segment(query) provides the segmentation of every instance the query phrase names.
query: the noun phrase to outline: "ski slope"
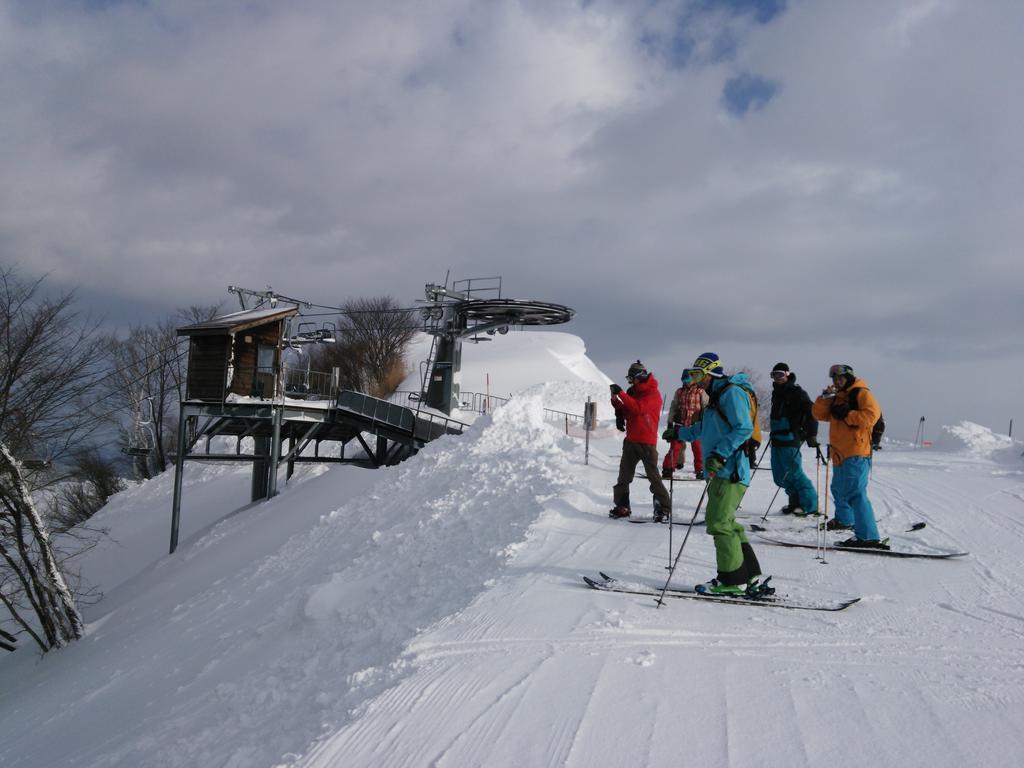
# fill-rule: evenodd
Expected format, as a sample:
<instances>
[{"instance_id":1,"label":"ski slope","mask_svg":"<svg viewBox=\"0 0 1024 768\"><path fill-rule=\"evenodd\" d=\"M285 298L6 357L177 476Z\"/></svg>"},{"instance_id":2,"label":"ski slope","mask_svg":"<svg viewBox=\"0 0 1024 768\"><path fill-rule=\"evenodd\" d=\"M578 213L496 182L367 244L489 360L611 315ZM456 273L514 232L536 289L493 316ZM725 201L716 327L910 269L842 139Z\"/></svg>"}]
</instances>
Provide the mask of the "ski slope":
<instances>
[{"instance_id":1,"label":"ski slope","mask_svg":"<svg viewBox=\"0 0 1024 768\"><path fill-rule=\"evenodd\" d=\"M42 659L28 646L0 658L0 766L302 766L306 768L437 766L952 766L1017 763L1024 752L1024 599L1018 586L1024 573L1024 446L971 424L953 425L928 451L887 447L876 456L870 490L882 533L905 545L969 550L970 556L950 561L903 560L829 551L823 564L812 551L753 544L778 590L796 596L862 596L861 602L837 614L673 601L658 609L650 598L592 591L580 579L599 570L661 587L687 529L617 522L606 517L621 444L605 399L607 379L586 360L583 344L567 334L523 333L494 341L493 349L514 338L517 395L461 437L441 439L401 466L379 470L307 467L273 500L246 506L249 477L241 467L205 467L187 472L180 550L166 556L172 478L158 478L117 496L96 520L110 536L80 559L82 577L104 595L86 610L86 639ZM742 503L743 520L791 535L814 536L813 523L765 513L775 489L768 471L760 471ZM543 411L589 395L601 402L588 465L581 438L543 420ZM701 527L692 529L672 584L690 585L714 575L713 546ZM704 485L674 483L675 518L689 521ZM636 514L646 512L644 480L631 489ZM815 480L814 458L808 451L803 464Z\"/></svg>"}]
</instances>

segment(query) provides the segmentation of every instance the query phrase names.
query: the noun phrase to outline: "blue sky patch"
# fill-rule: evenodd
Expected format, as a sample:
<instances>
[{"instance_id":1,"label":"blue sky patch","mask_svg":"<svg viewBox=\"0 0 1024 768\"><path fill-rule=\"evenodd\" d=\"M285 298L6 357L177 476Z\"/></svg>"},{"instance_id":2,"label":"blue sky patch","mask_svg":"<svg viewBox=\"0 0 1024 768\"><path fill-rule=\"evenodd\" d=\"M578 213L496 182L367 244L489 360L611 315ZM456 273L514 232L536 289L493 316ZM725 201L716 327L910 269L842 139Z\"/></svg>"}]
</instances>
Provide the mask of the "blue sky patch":
<instances>
[{"instance_id":1,"label":"blue sky patch","mask_svg":"<svg viewBox=\"0 0 1024 768\"><path fill-rule=\"evenodd\" d=\"M737 117L742 117L752 110L757 111L763 108L780 90L780 83L748 73L744 73L727 81L723 89L722 102L729 113Z\"/></svg>"},{"instance_id":2,"label":"blue sky patch","mask_svg":"<svg viewBox=\"0 0 1024 768\"><path fill-rule=\"evenodd\" d=\"M755 21L762 24L767 24L786 10L786 0L701 0L701 9L706 12L726 9L734 15L752 15Z\"/></svg>"},{"instance_id":3,"label":"blue sky patch","mask_svg":"<svg viewBox=\"0 0 1024 768\"><path fill-rule=\"evenodd\" d=\"M786 10L786 0L689 0L678 4L671 29L643 29L639 37L639 46L648 53L663 60L669 69L680 70L695 64L713 64L734 61L741 43L736 30L729 20L748 16L761 25L768 24ZM709 29L700 21L707 16L717 16L726 20L719 29Z\"/></svg>"}]
</instances>

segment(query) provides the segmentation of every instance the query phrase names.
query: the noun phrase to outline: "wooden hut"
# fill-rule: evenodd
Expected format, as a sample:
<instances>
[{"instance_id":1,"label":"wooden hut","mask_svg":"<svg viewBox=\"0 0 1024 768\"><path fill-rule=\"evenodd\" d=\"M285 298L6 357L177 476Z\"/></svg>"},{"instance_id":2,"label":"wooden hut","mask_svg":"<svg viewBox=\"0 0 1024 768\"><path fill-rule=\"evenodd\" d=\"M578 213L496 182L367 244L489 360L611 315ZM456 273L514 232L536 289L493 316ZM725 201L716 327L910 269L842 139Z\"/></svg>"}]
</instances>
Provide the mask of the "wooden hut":
<instances>
[{"instance_id":1,"label":"wooden hut","mask_svg":"<svg viewBox=\"0 0 1024 768\"><path fill-rule=\"evenodd\" d=\"M245 397L269 398L274 395L275 376L280 372L282 344L287 319L299 313L295 306L240 311L177 329L177 335L190 338L186 392L186 399L210 402L224 402L230 394Z\"/></svg>"}]
</instances>

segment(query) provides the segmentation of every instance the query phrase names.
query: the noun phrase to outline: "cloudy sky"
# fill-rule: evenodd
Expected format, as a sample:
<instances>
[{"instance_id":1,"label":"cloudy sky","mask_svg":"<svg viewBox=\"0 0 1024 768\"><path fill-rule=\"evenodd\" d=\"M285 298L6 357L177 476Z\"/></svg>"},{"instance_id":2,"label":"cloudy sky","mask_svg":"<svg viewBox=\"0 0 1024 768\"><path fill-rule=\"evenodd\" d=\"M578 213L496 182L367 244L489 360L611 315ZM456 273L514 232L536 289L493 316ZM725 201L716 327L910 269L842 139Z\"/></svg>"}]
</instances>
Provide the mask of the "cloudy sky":
<instances>
[{"instance_id":1,"label":"cloudy sky","mask_svg":"<svg viewBox=\"0 0 1024 768\"><path fill-rule=\"evenodd\" d=\"M1024 226L1024 115L1019 80L1024 68L1024 5L1017 0L430 0L237 0L0 0L0 262L68 289L115 326L148 321L190 304L233 302L228 284L265 288L323 303L385 293L411 305L428 281L502 275L506 297L563 302L578 311L568 330L583 337L594 360L615 377L641 357L671 389L684 365L705 350L718 351L727 365L765 370L785 359L812 392L824 385L828 364L848 361L877 391L894 437L913 437L920 415L934 427L967 418L1003 431L1015 415L1024 434L1020 396L1024 365L1021 237Z\"/></svg>"}]
</instances>

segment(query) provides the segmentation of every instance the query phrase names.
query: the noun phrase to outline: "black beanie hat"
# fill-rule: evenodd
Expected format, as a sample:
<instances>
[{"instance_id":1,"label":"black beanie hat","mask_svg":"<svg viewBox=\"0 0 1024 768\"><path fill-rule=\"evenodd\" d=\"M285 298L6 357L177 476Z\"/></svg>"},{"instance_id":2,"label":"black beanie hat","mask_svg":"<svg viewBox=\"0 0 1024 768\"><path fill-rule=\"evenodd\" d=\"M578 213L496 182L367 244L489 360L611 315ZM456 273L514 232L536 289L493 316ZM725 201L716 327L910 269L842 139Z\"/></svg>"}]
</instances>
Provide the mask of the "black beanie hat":
<instances>
[{"instance_id":1,"label":"black beanie hat","mask_svg":"<svg viewBox=\"0 0 1024 768\"><path fill-rule=\"evenodd\" d=\"M782 371L788 373L790 372L790 368L785 362L780 362L775 364L773 368L772 372L778 371Z\"/></svg>"},{"instance_id":2,"label":"black beanie hat","mask_svg":"<svg viewBox=\"0 0 1024 768\"><path fill-rule=\"evenodd\" d=\"M646 379L649 374L645 367L639 359L636 362L630 365L627 374L627 378L632 378L634 377L642 380Z\"/></svg>"}]
</instances>

